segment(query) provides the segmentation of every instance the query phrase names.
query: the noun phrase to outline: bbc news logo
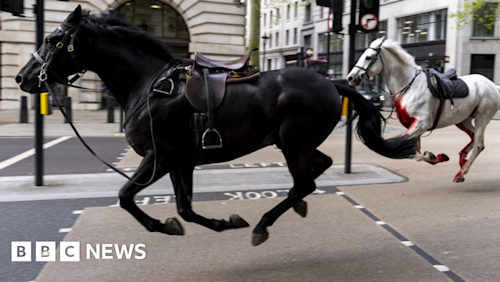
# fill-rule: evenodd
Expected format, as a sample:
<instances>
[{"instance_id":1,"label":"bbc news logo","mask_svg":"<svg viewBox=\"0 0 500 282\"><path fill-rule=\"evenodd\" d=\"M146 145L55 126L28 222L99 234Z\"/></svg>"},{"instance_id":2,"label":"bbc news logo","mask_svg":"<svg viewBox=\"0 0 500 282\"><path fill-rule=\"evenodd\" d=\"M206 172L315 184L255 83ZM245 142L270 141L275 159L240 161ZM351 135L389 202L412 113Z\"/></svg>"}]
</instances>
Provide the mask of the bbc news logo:
<instances>
[{"instance_id":1,"label":"bbc news logo","mask_svg":"<svg viewBox=\"0 0 500 282\"><path fill-rule=\"evenodd\" d=\"M56 242L52 241L37 241L34 245L34 250L32 241L11 241L11 261L16 262L31 262L34 254L34 261L39 262L52 262L56 261L58 256L59 261L64 262L78 262L83 258L87 260L93 259L102 260L123 259L130 260L134 259L139 260L145 259L147 254L144 244L84 244L74 241L63 241L59 243L59 251L57 251ZM81 256L83 251L84 256Z\"/></svg>"}]
</instances>

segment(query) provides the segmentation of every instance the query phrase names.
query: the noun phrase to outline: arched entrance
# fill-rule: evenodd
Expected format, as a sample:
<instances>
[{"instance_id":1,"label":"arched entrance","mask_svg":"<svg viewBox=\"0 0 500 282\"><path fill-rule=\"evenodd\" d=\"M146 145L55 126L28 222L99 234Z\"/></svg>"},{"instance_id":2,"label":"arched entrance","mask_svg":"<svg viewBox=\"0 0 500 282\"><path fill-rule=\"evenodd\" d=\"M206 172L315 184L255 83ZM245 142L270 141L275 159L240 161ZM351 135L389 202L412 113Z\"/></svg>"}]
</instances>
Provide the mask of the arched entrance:
<instances>
[{"instance_id":1,"label":"arched entrance","mask_svg":"<svg viewBox=\"0 0 500 282\"><path fill-rule=\"evenodd\" d=\"M118 15L123 17L129 22L148 32L152 36L165 43L173 53L183 57L189 57L189 45L190 37L186 22L182 18L178 12L168 5L160 1L142 0L131 0L119 6L116 10Z\"/></svg>"}]
</instances>

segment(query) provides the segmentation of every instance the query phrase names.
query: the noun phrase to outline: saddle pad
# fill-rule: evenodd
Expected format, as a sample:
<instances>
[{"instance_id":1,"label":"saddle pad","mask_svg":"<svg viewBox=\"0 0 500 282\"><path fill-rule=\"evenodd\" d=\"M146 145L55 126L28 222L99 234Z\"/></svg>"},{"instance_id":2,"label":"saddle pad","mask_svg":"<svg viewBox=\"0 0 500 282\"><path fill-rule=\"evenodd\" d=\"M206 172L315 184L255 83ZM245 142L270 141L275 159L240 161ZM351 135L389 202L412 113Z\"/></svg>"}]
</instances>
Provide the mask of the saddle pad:
<instances>
[{"instance_id":1,"label":"saddle pad","mask_svg":"<svg viewBox=\"0 0 500 282\"><path fill-rule=\"evenodd\" d=\"M455 80L452 80L453 86L453 91L451 97L452 98L463 98L468 96L469 92L469 90L467 84L461 79L459 78Z\"/></svg>"}]
</instances>

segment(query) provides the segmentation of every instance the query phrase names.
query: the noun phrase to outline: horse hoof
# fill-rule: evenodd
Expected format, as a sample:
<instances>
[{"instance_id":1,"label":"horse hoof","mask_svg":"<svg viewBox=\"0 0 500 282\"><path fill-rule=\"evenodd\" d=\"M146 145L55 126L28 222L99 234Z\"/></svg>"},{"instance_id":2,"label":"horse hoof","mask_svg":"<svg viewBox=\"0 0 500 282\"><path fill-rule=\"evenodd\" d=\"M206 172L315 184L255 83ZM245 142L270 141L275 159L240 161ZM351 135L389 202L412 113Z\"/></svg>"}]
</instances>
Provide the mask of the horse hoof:
<instances>
[{"instance_id":1,"label":"horse hoof","mask_svg":"<svg viewBox=\"0 0 500 282\"><path fill-rule=\"evenodd\" d=\"M266 241L269 237L269 234L266 230L265 233L260 234L254 233L252 233L252 246L257 246L261 244Z\"/></svg>"},{"instance_id":2,"label":"horse hoof","mask_svg":"<svg viewBox=\"0 0 500 282\"><path fill-rule=\"evenodd\" d=\"M300 200L300 201L296 203L293 207L294 211L300 215L302 217L306 217L307 213L307 202Z\"/></svg>"},{"instance_id":3,"label":"horse hoof","mask_svg":"<svg viewBox=\"0 0 500 282\"><path fill-rule=\"evenodd\" d=\"M243 219L243 218L238 215L234 214L230 215L230 222L234 227L235 229L239 228L243 228L251 226Z\"/></svg>"},{"instance_id":4,"label":"horse hoof","mask_svg":"<svg viewBox=\"0 0 500 282\"><path fill-rule=\"evenodd\" d=\"M165 223L165 230L167 234L172 235L185 235L184 230L180 222L175 217L173 218L168 218Z\"/></svg>"},{"instance_id":5,"label":"horse hoof","mask_svg":"<svg viewBox=\"0 0 500 282\"><path fill-rule=\"evenodd\" d=\"M445 154L440 154L439 153L438 158L440 162L445 162L450 160L448 156Z\"/></svg>"},{"instance_id":6,"label":"horse hoof","mask_svg":"<svg viewBox=\"0 0 500 282\"><path fill-rule=\"evenodd\" d=\"M455 183L461 183L465 181L465 178L462 176L455 176L454 180L452 181Z\"/></svg>"}]
</instances>

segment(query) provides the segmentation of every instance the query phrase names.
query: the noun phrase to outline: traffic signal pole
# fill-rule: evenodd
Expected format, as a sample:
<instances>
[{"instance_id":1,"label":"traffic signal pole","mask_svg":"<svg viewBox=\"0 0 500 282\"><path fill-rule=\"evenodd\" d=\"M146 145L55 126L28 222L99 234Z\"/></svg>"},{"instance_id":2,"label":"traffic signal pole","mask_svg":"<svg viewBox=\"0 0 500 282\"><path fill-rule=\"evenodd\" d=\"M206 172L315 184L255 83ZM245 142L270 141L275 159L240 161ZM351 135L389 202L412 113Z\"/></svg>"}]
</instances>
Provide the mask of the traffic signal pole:
<instances>
[{"instance_id":1,"label":"traffic signal pole","mask_svg":"<svg viewBox=\"0 0 500 282\"><path fill-rule=\"evenodd\" d=\"M357 31L356 24L356 18L357 0L351 0L350 22L349 27L349 57L348 64L349 68L352 68L355 62L355 36ZM346 129L346 139L345 160L345 164L344 173L351 173L351 167L352 145L352 112L351 101L347 98L348 102L347 120Z\"/></svg>"},{"instance_id":2,"label":"traffic signal pole","mask_svg":"<svg viewBox=\"0 0 500 282\"><path fill-rule=\"evenodd\" d=\"M43 180L44 170L44 163L43 159L44 155L43 147L44 123L43 115L41 113L41 94L34 94L35 102L35 186L43 186L44 184ZM36 21L36 50L43 44L44 34L44 0L37 0L35 5Z\"/></svg>"}]
</instances>

